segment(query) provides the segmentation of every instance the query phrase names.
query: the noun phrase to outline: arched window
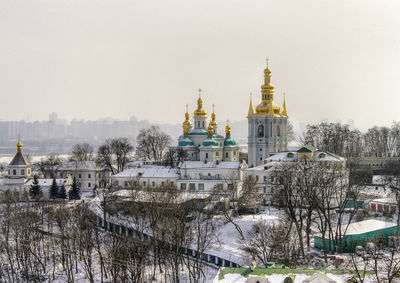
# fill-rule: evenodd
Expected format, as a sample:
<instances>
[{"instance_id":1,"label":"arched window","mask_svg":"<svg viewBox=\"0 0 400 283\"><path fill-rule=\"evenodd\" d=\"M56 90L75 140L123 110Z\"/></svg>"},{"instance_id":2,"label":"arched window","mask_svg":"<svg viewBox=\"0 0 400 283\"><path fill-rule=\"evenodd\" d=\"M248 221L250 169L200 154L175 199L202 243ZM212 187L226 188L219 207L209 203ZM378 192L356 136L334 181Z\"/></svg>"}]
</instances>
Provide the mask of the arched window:
<instances>
[{"instance_id":1,"label":"arched window","mask_svg":"<svg viewBox=\"0 0 400 283\"><path fill-rule=\"evenodd\" d=\"M258 127L257 134L258 137L264 137L264 127L263 125L259 125Z\"/></svg>"},{"instance_id":2,"label":"arched window","mask_svg":"<svg viewBox=\"0 0 400 283\"><path fill-rule=\"evenodd\" d=\"M277 125L277 136L280 136L280 125Z\"/></svg>"}]
</instances>

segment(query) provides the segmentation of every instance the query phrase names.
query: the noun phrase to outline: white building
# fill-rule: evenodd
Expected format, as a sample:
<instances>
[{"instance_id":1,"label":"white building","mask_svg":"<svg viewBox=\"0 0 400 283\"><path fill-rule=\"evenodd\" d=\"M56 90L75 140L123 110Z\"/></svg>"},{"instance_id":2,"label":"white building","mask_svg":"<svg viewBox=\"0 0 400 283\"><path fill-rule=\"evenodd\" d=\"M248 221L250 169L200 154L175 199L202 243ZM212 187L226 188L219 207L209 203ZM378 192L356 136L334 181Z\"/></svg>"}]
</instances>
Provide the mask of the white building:
<instances>
[{"instance_id":1,"label":"white building","mask_svg":"<svg viewBox=\"0 0 400 283\"><path fill-rule=\"evenodd\" d=\"M276 105L274 101L274 87L271 83L271 70L267 67L264 71L264 83L261 87L262 101L256 108L255 113L254 111L251 98L247 117L248 119L248 163L249 167L257 166L263 163L263 160L268 157L282 151L287 151L287 129L288 117L285 100L283 102L283 109Z\"/></svg>"},{"instance_id":2,"label":"white building","mask_svg":"<svg viewBox=\"0 0 400 283\"><path fill-rule=\"evenodd\" d=\"M221 161L239 161L239 147L231 137L231 127L227 124L225 128L225 137L217 133L218 125L216 121L216 115L214 110L211 116L211 121L209 122L207 128L207 113L203 108L203 101L200 96L197 102L197 108L194 112L194 127L190 120L188 110L185 112L185 120L182 125L183 129L183 135L179 137L178 143L178 147L184 150L186 154L185 160L206 162Z\"/></svg>"},{"instance_id":3,"label":"white building","mask_svg":"<svg viewBox=\"0 0 400 283\"><path fill-rule=\"evenodd\" d=\"M142 188L155 188L167 186L167 185L176 186L179 175L178 173L178 169L168 167L151 165L144 165L140 167L127 169L111 177L112 183L115 187L124 188L130 188L134 181L138 182Z\"/></svg>"},{"instance_id":4,"label":"white building","mask_svg":"<svg viewBox=\"0 0 400 283\"><path fill-rule=\"evenodd\" d=\"M102 169L96 167L94 161L69 161L63 163L57 167L57 177L62 178L68 178L68 176L75 177L80 187L81 192L92 192L94 188L101 187L105 187L108 183L110 178L110 174L109 170Z\"/></svg>"},{"instance_id":5,"label":"white building","mask_svg":"<svg viewBox=\"0 0 400 283\"><path fill-rule=\"evenodd\" d=\"M13 190L17 192L21 195L22 193L27 192L28 193L33 181L31 165L26 157L22 153L22 144L20 139L17 144L17 152L16 154L8 166L8 175L5 179L0 179L0 192L4 192L8 190ZM53 179L38 179L42 192L42 198L46 199L49 198L49 191L51 186L53 182ZM67 193L71 186L72 182L71 178L66 177L62 178L56 179L56 182L59 188L64 185Z\"/></svg>"},{"instance_id":6,"label":"white building","mask_svg":"<svg viewBox=\"0 0 400 283\"><path fill-rule=\"evenodd\" d=\"M318 162L333 163L344 167L346 160L343 158L329 152L323 151L311 146L306 146L295 151L281 152L265 159L263 164L250 168L246 169L244 173L245 176L252 176L257 181L260 200L263 205L270 205L272 196L275 192L276 188L274 184L273 174L274 167L280 164L287 162L291 163L303 160L310 160Z\"/></svg>"},{"instance_id":7,"label":"white building","mask_svg":"<svg viewBox=\"0 0 400 283\"><path fill-rule=\"evenodd\" d=\"M181 191L211 193L215 191L221 191L232 192L234 197L240 196L243 174L243 170L247 168L247 164L245 162L241 163L236 161L218 161L212 162L190 161L184 161L179 166L179 170L178 187Z\"/></svg>"}]
</instances>

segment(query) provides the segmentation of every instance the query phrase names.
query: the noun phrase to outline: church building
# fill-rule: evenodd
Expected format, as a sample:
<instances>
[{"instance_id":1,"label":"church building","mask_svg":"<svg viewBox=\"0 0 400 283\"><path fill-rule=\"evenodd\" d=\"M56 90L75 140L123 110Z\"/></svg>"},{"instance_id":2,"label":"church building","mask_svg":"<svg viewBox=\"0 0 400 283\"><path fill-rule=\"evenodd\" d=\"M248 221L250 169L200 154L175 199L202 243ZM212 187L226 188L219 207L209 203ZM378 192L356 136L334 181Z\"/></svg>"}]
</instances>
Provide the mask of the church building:
<instances>
[{"instance_id":1,"label":"church building","mask_svg":"<svg viewBox=\"0 0 400 283\"><path fill-rule=\"evenodd\" d=\"M219 125L216 121L216 115L214 109L207 127L207 112L203 108L203 101L201 97L201 90L199 90L199 98L197 101L197 109L194 111L193 124L190 120L188 109L185 114L185 120L182 125L183 129L183 135L179 137L178 143L178 147L184 150L185 154L185 160L192 161L213 162L233 161L235 162L239 162L239 147L235 141L231 137L231 127L227 124L225 128L225 136L220 135L217 130Z\"/></svg>"},{"instance_id":2,"label":"church building","mask_svg":"<svg viewBox=\"0 0 400 283\"><path fill-rule=\"evenodd\" d=\"M268 66L264 71L264 83L261 87L261 102L254 111L251 97L249 108L247 119L248 119L248 166L253 167L262 164L265 159L281 151L287 151L287 130L288 116L286 108L285 98L284 97L282 110L274 101L274 87L271 83L271 71Z\"/></svg>"}]
</instances>

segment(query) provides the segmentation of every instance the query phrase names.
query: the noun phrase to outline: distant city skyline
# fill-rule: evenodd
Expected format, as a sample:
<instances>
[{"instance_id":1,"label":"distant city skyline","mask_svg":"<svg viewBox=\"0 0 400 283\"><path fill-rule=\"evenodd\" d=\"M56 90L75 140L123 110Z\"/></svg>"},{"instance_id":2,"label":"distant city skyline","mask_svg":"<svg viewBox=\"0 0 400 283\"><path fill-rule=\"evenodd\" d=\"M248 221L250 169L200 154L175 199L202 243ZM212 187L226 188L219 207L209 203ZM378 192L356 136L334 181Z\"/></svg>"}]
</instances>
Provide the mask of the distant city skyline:
<instances>
[{"instance_id":1,"label":"distant city skyline","mask_svg":"<svg viewBox=\"0 0 400 283\"><path fill-rule=\"evenodd\" d=\"M124 0L102 1L18 1L6 0L0 2L0 91L3 100L0 120L46 120L49 113L56 112L64 119L97 120L104 116L127 121L132 115L147 121L175 124L183 122L186 103L193 114L198 95L197 89L202 88L205 108L210 115L214 103L218 121L238 121L246 119L250 93L253 93L253 105L260 103L260 88L268 55L272 71L272 82L275 86L275 102L281 107L285 91L289 119L297 123L317 123L324 119L345 121L353 119L357 128L364 129L377 125L390 125L393 120L399 120L397 107L400 103L400 68L400 37L396 36L400 27L400 2L396 1L240 1L132 1Z\"/></svg>"}]
</instances>

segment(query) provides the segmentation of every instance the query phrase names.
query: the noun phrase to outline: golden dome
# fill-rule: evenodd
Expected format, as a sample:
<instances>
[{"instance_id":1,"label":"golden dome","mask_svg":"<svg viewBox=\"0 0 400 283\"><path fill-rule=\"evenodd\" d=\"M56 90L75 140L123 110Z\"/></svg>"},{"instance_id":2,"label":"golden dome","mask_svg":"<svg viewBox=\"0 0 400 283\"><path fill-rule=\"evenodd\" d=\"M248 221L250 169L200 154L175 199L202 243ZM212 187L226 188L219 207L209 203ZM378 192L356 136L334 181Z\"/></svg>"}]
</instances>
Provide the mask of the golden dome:
<instances>
[{"instance_id":1,"label":"golden dome","mask_svg":"<svg viewBox=\"0 0 400 283\"><path fill-rule=\"evenodd\" d=\"M194 116L206 116L207 114L207 113L203 108L203 100L201 98L201 91L203 90L199 89L199 99L197 101L197 108L194 112Z\"/></svg>"},{"instance_id":2,"label":"golden dome","mask_svg":"<svg viewBox=\"0 0 400 283\"><path fill-rule=\"evenodd\" d=\"M213 136L214 132L214 129L212 125L210 124L209 123L208 130L208 136L211 136L209 137Z\"/></svg>"},{"instance_id":3,"label":"golden dome","mask_svg":"<svg viewBox=\"0 0 400 283\"><path fill-rule=\"evenodd\" d=\"M22 143L19 138L17 145L16 144L17 148L17 152L21 152L22 147Z\"/></svg>"},{"instance_id":4,"label":"golden dome","mask_svg":"<svg viewBox=\"0 0 400 283\"><path fill-rule=\"evenodd\" d=\"M186 137L188 134L189 129L192 127L192 121L191 123L188 111L188 105L186 105L185 121L182 123L183 131L183 132Z\"/></svg>"},{"instance_id":5,"label":"golden dome","mask_svg":"<svg viewBox=\"0 0 400 283\"><path fill-rule=\"evenodd\" d=\"M225 130L226 136L230 136L231 132L231 128L227 122L226 128L225 126Z\"/></svg>"},{"instance_id":6,"label":"golden dome","mask_svg":"<svg viewBox=\"0 0 400 283\"><path fill-rule=\"evenodd\" d=\"M274 87L271 83L271 71L268 66L267 67L264 71L264 83L261 87L262 99L261 103L256 107L256 114L260 114L272 116L279 116L280 114L280 108L275 104L273 99L274 93Z\"/></svg>"},{"instance_id":7,"label":"golden dome","mask_svg":"<svg viewBox=\"0 0 400 283\"><path fill-rule=\"evenodd\" d=\"M215 128L219 125L218 124L216 121L216 116L214 108L214 104L213 106L213 112L211 116L212 120L210 123L211 126L212 124L213 128Z\"/></svg>"}]
</instances>

